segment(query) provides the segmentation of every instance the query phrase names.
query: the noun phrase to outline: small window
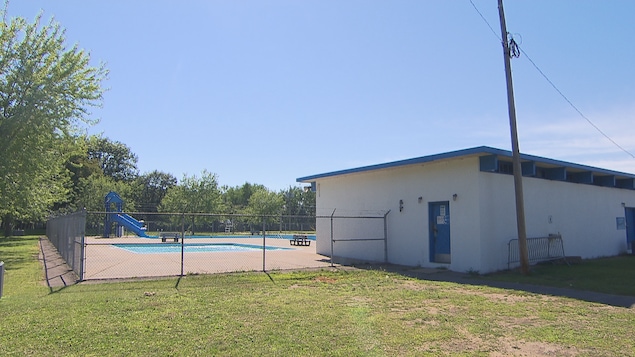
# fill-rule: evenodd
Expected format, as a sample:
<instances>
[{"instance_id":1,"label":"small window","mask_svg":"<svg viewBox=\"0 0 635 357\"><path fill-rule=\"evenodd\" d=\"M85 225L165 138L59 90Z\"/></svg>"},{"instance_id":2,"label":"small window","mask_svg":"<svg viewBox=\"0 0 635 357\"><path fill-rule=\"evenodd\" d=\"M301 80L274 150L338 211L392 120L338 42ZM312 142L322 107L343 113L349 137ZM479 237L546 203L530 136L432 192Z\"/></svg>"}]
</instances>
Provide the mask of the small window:
<instances>
[{"instance_id":1,"label":"small window","mask_svg":"<svg viewBox=\"0 0 635 357\"><path fill-rule=\"evenodd\" d=\"M505 162L499 161L498 172L504 174L513 174L513 164L510 162Z\"/></svg>"},{"instance_id":2,"label":"small window","mask_svg":"<svg viewBox=\"0 0 635 357\"><path fill-rule=\"evenodd\" d=\"M545 169L541 167L537 167L536 169L536 173L535 177L538 178L545 178Z\"/></svg>"}]
</instances>

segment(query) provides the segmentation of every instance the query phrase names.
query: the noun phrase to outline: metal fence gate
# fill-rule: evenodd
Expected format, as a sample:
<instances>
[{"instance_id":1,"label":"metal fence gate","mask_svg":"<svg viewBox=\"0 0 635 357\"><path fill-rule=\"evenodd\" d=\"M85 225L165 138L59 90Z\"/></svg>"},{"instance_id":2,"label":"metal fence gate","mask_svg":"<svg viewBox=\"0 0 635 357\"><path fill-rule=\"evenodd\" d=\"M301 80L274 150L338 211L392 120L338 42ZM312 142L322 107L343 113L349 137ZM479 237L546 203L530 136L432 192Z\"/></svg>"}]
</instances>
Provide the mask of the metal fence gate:
<instances>
[{"instance_id":1,"label":"metal fence gate","mask_svg":"<svg viewBox=\"0 0 635 357\"><path fill-rule=\"evenodd\" d=\"M320 216L316 217L318 230L321 237L328 239L330 243L329 252L332 265L337 259L340 262L353 262L357 261L372 262L388 262L388 240L387 217L390 212L390 210L374 215L355 214L337 215L335 209L330 216Z\"/></svg>"}]
</instances>

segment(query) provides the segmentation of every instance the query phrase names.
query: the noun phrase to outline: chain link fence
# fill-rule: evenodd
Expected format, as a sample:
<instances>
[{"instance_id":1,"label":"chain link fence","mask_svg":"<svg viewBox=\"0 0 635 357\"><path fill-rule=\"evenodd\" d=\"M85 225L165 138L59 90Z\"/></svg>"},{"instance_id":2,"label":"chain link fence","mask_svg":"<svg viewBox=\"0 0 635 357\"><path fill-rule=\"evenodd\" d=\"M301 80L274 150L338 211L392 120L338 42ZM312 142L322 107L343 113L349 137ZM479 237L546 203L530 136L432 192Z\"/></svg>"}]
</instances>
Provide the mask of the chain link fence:
<instances>
[{"instance_id":1,"label":"chain link fence","mask_svg":"<svg viewBox=\"0 0 635 357\"><path fill-rule=\"evenodd\" d=\"M84 273L83 269L84 265L84 246L87 211L80 211L68 215L50 218L47 223L46 228L46 234L51 243L54 245L62 257L81 280Z\"/></svg>"},{"instance_id":2,"label":"chain link fence","mask_svg":"<svg viewBox=\"0 0 635 357\"><path fill-rule=\"evenodd\" d=\"M63 257L82 280L137 278L254 271L291 270L327 267L352 261L387 262L387 219L389 211L378 215L335 215L335 211L327 216L261 216L234 214L119 212L79 212L75 214L51 219L47 225L47 235ZM320 241L316 240L316 230L320 231Z\"/></svg>"},{"instance_id":3,"label":"chain link fence","mask_svg":"<svg viewBox=\"0 0 635 357\"><path fill-rule=\"evenodd\" d=\"M87 219L87 236L85 243L84 280L169 276L181 276L191 274L206 274L248 271L264 271L324 267L329 266L329 259L315 252L315 216L260 216L233 214L131 212L126 214L117 212L89 212ZM294 236L306 237L307 245L294 245Z\"/></svg>"}]
</instances>

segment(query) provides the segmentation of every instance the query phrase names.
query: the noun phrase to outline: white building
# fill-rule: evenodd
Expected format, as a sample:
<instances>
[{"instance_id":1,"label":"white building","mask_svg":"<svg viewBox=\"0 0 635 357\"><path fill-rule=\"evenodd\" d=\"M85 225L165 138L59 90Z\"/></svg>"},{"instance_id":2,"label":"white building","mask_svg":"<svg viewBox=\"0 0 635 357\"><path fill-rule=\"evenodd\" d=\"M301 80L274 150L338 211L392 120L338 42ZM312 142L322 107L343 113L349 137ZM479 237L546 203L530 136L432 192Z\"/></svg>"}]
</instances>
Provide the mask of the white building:
<instances>
[{"instance_id":1,"label":"white building","mask_svg":"<svg viewBox=\"0 0 635 357\"><path fill-rule=\"evenodd\" d=\"M297 182L310 183L316 192L317 218L316 250L320 254L363 261L384 262L410 266L444 267L454 271L475 271L485 273L508 268L508 242L517 238L517 232L511 152L489 147L477 147L458 151L298 178ZM527 155L521 155L527 237L545 237L551 234L561 234L566 255L587 258L625 254L635 238L635 175ZM360 216L375 216L380 218L349 218Z\"/></svg>"}]
</instances>

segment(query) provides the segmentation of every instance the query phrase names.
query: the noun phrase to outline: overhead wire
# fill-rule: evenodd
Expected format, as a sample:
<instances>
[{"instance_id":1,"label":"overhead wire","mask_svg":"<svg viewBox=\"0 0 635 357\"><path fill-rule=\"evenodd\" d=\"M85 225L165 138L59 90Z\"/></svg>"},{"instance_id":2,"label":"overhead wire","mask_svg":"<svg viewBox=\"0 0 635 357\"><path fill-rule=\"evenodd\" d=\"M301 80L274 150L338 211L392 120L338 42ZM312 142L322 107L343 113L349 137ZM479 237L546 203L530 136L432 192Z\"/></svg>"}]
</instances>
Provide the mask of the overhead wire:
<instances>
[{"instance_id":1,"label":"overhead wire","mask_svg":"<svg viewBox=\"0 0 635 357\"><path fill-rule=\"evenodd\" d=\"M530 57L516 42L511 36L510 39L510 56L515 57L519 57L521 52L537 71L570 106L597 131L623 152L635 159L635 155L624 148L603 131L585 115L582 112L578 107L574 105L572 101L567 98L564 94L547 76ZM477 7L472 0L468 0L475 10L491 31L500 42L502 40Z\"/></svg>"},{"instance_id":2,"label":"overhead wire","mask_svg":"<svg viewBox=\"0 0 635 357\"><path fill-rule=\"evenodd\" d=\"M581 110L576 107L558 88L544 73L527 54L522 48L520 50L527 59L542 76L562 98L583 118L594 128L602 135L617 147L625 153L635 159L635 155L630 152L624 148L611 138L610 136L605 133L594 123L585 115L583 114Z\"/></svg>"}]
</instances>

